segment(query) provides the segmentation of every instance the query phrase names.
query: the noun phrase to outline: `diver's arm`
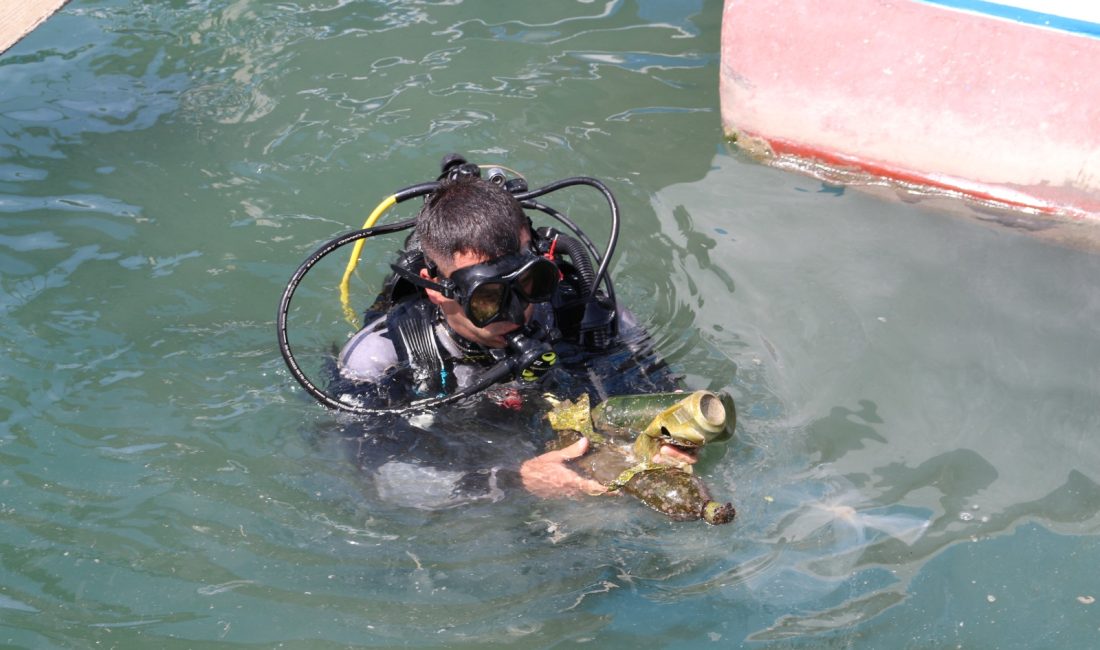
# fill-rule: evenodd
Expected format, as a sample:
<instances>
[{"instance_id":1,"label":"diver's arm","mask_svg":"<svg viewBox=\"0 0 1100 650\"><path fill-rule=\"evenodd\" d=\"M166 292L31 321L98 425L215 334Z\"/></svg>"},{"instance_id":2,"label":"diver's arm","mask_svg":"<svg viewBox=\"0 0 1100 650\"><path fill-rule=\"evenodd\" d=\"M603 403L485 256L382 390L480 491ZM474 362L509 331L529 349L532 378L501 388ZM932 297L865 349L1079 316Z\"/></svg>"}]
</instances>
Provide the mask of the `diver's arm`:
<instances>
[{"instance_id":1,"label":"diver's arm","mask_svg":"<svg viewBox=\"0 0 1100 650\"><path fill-rule=\"evenodd\" d=\"M533 494L543 498L566 497L578 497L586 494L595 495L605 493L607 487L596 481L583 478L565 465L565 461L582 456L587 451L588 443L587 439L583 438L574 444L562 449L548 452L524 462L520 469L520 475L524 488Z\"/></svg>"}]
</instances>

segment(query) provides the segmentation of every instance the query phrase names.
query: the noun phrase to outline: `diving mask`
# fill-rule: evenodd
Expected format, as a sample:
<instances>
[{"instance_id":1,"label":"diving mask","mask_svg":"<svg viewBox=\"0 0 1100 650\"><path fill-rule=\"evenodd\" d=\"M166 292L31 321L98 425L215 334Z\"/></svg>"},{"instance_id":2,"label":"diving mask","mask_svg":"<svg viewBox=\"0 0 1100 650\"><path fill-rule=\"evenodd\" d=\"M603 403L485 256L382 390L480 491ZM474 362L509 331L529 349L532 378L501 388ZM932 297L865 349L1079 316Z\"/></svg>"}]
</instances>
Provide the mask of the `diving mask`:
<instances>
[{"instance_id":1,"label":"diving mask","mask_svg":"<svg viewBox=\"0 0 1100 650\"><path fill-rule=\"evenodd\" d=\"M491 323L502 321L523 324L525 320L524 313L527 304L546 302L551 299L557 287L560 275L557 266L552 262L531 252L525 252L502 256L486 262L455 270L449 278L442 278L437 282L424 279L408 270L394 265L390 266L400 275L418 286L437 291L446 297L455 300L463 307L465 315L477 327L484 327Z\"/></svg>"}]
</instances>

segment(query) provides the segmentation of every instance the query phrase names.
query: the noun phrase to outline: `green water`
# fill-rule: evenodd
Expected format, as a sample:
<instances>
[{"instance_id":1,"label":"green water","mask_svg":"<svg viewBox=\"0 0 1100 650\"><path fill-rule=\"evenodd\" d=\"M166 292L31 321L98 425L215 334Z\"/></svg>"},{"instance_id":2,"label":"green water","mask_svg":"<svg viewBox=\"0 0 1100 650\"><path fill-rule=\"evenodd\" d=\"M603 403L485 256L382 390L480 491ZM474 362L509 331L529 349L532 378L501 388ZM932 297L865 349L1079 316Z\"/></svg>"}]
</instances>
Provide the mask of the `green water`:
<instances>
[{"instance_id":1,"label":"green water","mask_svg":"<svg viewBox=\"0 0 1100 650\"><path fill-rule=\"evenodd\" d=\"M717 93L720 2L165 2L75 1L0 59L0 645L24 648L120 647L646 647L1073 648L1100 645L1100 369L1100 257L1046 245L1016 231L847 191L748 161L722 144ZM738 440L703 461L702 473L715 493L735 501L739 518L727 527L671 523L627 501L540 502L520 496L433 512L382 502L366 476L327 437L339 420L311 402L290 378L274 344L274 311L283 286L299 262L322 241L358 226L376 203L396 189L432 177L439 158L453 150L522 170L536 185L580 173L604 179L617 194L626 220L614 268L619 291L690 386L730 390L739 404ZM330 283L305 286L293 330L309 362L347 334ZM555 200L601 242L608 229L598 199L579 192ZM376 243L354 284L363 301L394 245ZM487 426L470 437L500 442L513 433Z\"/></svg>"}]
</instances>

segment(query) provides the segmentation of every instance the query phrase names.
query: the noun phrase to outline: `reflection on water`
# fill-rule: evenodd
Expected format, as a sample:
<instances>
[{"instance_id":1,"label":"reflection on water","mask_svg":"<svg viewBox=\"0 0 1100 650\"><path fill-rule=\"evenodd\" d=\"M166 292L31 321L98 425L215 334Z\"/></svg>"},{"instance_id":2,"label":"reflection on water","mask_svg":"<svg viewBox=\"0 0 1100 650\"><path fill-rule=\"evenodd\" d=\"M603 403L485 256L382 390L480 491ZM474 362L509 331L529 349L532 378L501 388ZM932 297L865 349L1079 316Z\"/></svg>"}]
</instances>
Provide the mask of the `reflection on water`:
<instances>
[{"instance_id":1,"label":"reflection on water","mask_svg":"<svg viewBox=\"0 0 1100 650\"><path fill-rule=\"evenodd\" d=\"M853 483L825 465L781 477L791 466L766 469L762 476L754 474L752 480L759 482L740 498L740 527L735 542L715 556L699 558L691 572L663 577L655 600L666 604L694 602L721 593L727 606L762 624L751 636L758 641L796 637L867 620L904 598L908 568L915 546L930 527L930 513L924 509L873 501ZM707 551L708 545L690 536L681 550L687 552Z\"/></svg>"},{"instance_id":2,"label":"reflection on water","mask_svg":"<svg viewBox=\"0 0 1100 650\"><path fill-rule=\"evenodd\" d=\"M769 532L768 542L773 549L767 565L757 572L746 576L745 585L754 597L764 602L772 600L788 604L817 600L852 580L855 567L870 546L888 539L895 539L911 547L930 526L928 515L909 512L901 506L880 506L870 502L852 485L837 476L816 480L811 476L801 476L798 483L782 486L766 497L768 510L778 512L778 521ZM818 468L813 474L821 475L824 468Z\"/></svg>"},{"instance_id":3,"label":"reflection on water","mask_svg":"<svg viewBox=\"0 0 1100 650\"><path fill-rule=\"evenodd\" d=\"M819 500L804 504L788 519L790 523L781 523L779 527L783 539L792 547L801 548L812 539L811 546L820 550L828 549L830 554L843 555L849 550L861 549L871 542L874 532L882 533L911 546L929 526L928 520L906 514L877 513L875 506L867 506L857 491L853 489L834 495L830 495ZM827 540L824 544L819 539L823 534Z\"/></svg>"}]
</instances>

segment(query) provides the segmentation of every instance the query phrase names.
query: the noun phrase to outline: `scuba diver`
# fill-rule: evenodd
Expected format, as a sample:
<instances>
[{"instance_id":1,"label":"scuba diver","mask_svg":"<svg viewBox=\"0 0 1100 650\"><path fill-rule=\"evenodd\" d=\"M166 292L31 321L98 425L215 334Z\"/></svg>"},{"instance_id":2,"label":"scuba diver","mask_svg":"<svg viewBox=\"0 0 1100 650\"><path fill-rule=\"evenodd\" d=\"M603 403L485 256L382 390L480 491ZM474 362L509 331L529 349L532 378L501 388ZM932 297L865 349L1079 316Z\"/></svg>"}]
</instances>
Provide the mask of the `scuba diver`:
<instances>
[{"instance_id":1,"label":"scuba diver","mask_svg":"<svg viewBox=\"0 0 1100 650\"><path fill-rule=\"evenodd\" d=\"M387 228L367 228L329 242L302 265L285 292L279 313L280 348L295 378L319 401L333 408L371 416L412 415L483 392L502 410L520 410L546 391L569 398L586 391L596 400L615 394L667 391L678 388L675 377L647 346L648 338L628 310L618 307L607 269L618 232L618 209L612 194L597 180L574 177L530 192L523 177L508 178L505 169L492 166L484 179L480 168L454 153L444 159L438 181L413 186L390 197L390 204L416 196L426 197L416 219ZM295 363L286 336L286 314L293 291L304 275L320 258L352 240L414 227L373 305L365 313L362 326L343 346L335 360L327 392L310 383ZM524 459L518 467L519 484L538 497L573 497L606 492L604 485L578 475L565 463L584 454L589 442L583 438L571 446ZM537 200L544 194L574 185L590 185L605 194L613 214L611 241L601 257L589 238L565 216ZM373 456L375 470L400 460L394 446L370 450L387 436L370 433L359 440L359 456ZM525 208L552 215L572 230L576 237L548 227L535 228ZM671 464L695 462L692 455L665 445L653 460ZM403 431L403 439L424 434L420 431Z\"/></svg>"}]
</instances>

